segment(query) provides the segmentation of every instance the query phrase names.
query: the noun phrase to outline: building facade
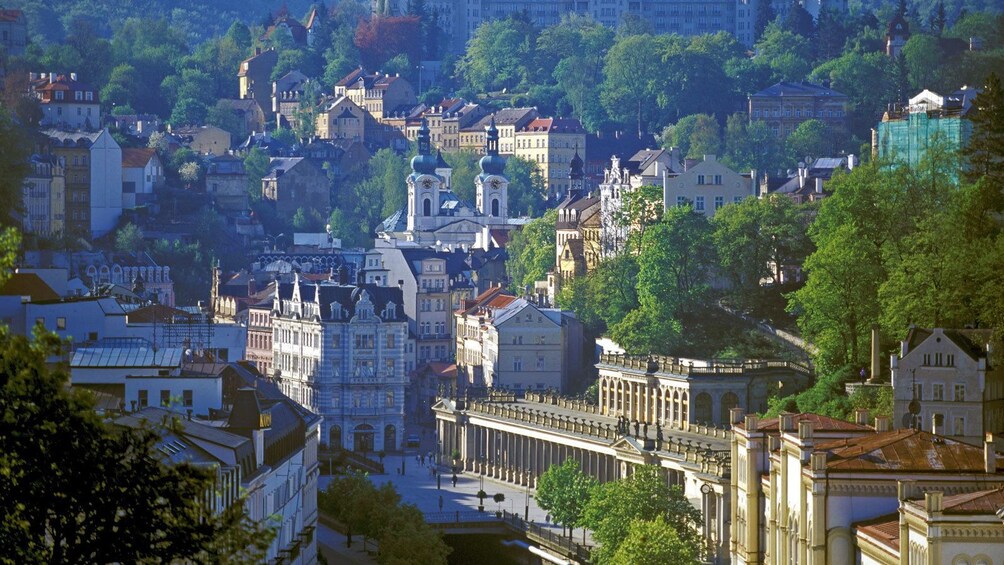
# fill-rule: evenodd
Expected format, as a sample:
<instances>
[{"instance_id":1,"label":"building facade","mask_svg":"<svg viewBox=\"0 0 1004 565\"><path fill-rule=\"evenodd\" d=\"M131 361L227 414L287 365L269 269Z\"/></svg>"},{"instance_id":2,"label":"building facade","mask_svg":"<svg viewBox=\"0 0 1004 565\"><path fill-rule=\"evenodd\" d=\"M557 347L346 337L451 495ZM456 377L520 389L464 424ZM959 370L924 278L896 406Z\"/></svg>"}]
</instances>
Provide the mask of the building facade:
<instances>
[{"instance_id":1,"label":"building facade","mask_svg":"<svg viewBox=\"0 0 1004 565\"><path fill-rule=\"evenodd\" d=\"M515 134L538 116L537 108L506 108L483 117L476 122L466 127L461 127L458 133L460 150L485 154L487 142L487 132L493 121L498 133L498 153L504 155L515 155Z\"/></svg>"},{"instance_id":2,"label":"building facade","mask_svg":"<svg viewBox=\"0 0 1004 565\"><path fill-rule=\"evenodd\" d=\"M346 96L322 100L321 107L316 116L315 131L318 139L342 139L361 142L365 140L365 123L366 117L364 111L350 99Z\"/></svg>"},{"instance_id":3,"label":"building facade","mask_svg":"<svg viewBox=\"0 0 1004 565\"><path fill-rule=\"evenodd\" d=\"M61 158L52 156L32 155L30 163L31 170L24 180L22 192L23 200L22 230L26 233L33 233L45 236L61 234L64 230L66 181L64 164Z\"/></svg>"},{"instance_id":4,"label":"building facade","mask_svg":"<svg viewBox=\"0 0 1004 565\"><path fill-rule=\"evenodd\" d=\"M122 152L122 208L131 209L153 202L155 191L161 188L164 182L164 168L155 150L148 148L124 148Z\"/></svg>"},{"instance_id":5,"label":"building facade","mask_svg":"<svg viewBox=\"0 0 1004 565\"><path fill-rule=\"evenodd\" d=\"M800 124L811 119L819 120L836 132L844 132L847 128L847 118L846 113L849 100L847 96L832 89L806 82L780 82L749 96L749 117L751 121L763 121L777 138L786 139Z\"/></svg>"},{"instance_id":6,"label":"building facade","mask_svg":"<svg viewBox=\"0 0 1004 565\"><path fill-rule=\"evenodd\" d=\"M646 149L637 152L630 159L623 161L616 155L610 159L610 168L603 171L603 182L598 186L601 203L600 217L601 229L600 237L602 258L619 255L625 248L630 228L623 224L621 215L627 195L644 186L659 186L667 174L684 171L684 167L679 158L679 151L674 147L671 151Z\"/></svg>"},{"instance_id":7,"label":"building facade","mask_svg":"<svg viewBox=\"0 0 1004 565\"><path fill-rule=\"evenodd\" d=\"M105 235L116 227L122 210L122 150L106 129L96 132L70 132L58 130L46 130L48 150L65 165L65 216L65 229L71 233L93 237Z\"/></svg>"},{"instance_id":8,"label":"building facade","mask_svg":"<svg viewBox=\"0 0 1004 565\"><path fill-rule=\"evenodd\" d=\"M911 328L901 345L899 354L890 357L894 403L894 426L908 429L923 429L958 440L979 445L987 434L1004 434L1004 373L991 364L990 347L992 330L935 329Z\"/></svg>"},{"instance_id":9,"label":"building facade","mask_svg":"<svg viewBox=\"0 0 1004 565\"><path fill-rule=\"evenodd\" d=\"M0 9L0 55L11 56L20 56L24 54L27 46L27 21L22 11L18 9Z\"/></svg>"},{"instance_id":10,"label":"building facade","mask_svg":"<svg viewBox=\"0 0 1004 565\"><path fill-rule=\"evenodd\" d=\"M538 117L514 132L514 155L534 162L546 185L548 198L561 199L570 192L570 169L573 158L586 150L586 131L576 118L544 118Z\"/></svg>"},{"instance_id":11,"label":"building facade","mask_svg":"<svg viewBox=\"0 0 1004 565\"><path fill-rule=\"evenodd\" d=\"M265 118L265 123L272 123L271 102L271 75L278 60L278 55L276 51L271 49L263 51L260 47L256 47L254 56L242 61L238 72L239 94L239 99L253 99L262 111Z\"/></svg>"},{"instance_id":12,"label":"building facade","mask_svg":"<svg viewBox=\"0 0 1004 565\"><path fill-rule=\"evenodd\" d=\"M728 204L737 203L748 197L754 197L758 194L754 173L743 174L733 171L718 161L715 155L705 155L704 160L687 168L684 172L665 176L663 180L663 198L665 207L691 205L696 212L712 218L719 209Z\"/></svg>"},{"instance_id":13,"label":"building facade","mask_svg":"<svg viewBox=\"0 0 1004 565\"><path fill-rule=\"evenodd\" d=\"M408 323L405 315L401 289L368 285L312 284L302 281L297 274L293 283L280 283L272 312L273 342L273 371L283 392L309 410L323 416L322 440L330 447L340 447L358 452L396 451L400 449L404 433L405 388L406 384L405 347L408 337Z\"/></svg>"},{"instance_id":14,"label":"building facade","mask_svg":"<svg viewBox=\"0 0 1004 565\"><path fill-rule=\"evenodd\" d=\"M63 128L73 130L93 131L101 127L102 121L100 101L97 90L82 81L78 81L76 73L72 73L68 76L51 73L38 75L42 78L33 81L34 95L38 98L42 113L41 126Z\"/></svg>"},{"instance_id":15,"label":"building facade","mask_svg":"<svg viewBox=\"0 0 1004 565\"><path fill-rule=\"evenodd\" d=\"M914 167L919 165L932 141L937 138L953 150L960 150L966 145L972 132L972 123L967 117L977 90L970 88L963 88L947 96L942 96L926 89L910 99L906 107L897 107L885 113L873 134L873 151L880 159L896 161Z\"/></svg>"},{"instance_id":16,"label":"building facade","mask_svg":"<svg viewBox=\"0 0 1004 565\"><path fill-rule=\"evenodd\" d=\"M334 93L336 97L346 96L354 103L367 112L372 119L378 122L401 107L406 106L414 106L417 102L414 89L408 81L398 75L390 75L379 72L372 74L367 73L361 68L354 71L335 84Z\"/></svg>"},{"instance_id":17,"label":"building facade","mask_svg":"<svg viewBox=\"0 0 1004 565\"><path fill-rule=\"evenodd\" d=\"M291 216L301 208L307 211L313 210L326 219L331 213L330 190L330 182L325 173L309 159L298 157L292 158L271 158L267 175L261 179L263 198L273 203L280 215Z\"/></svg>"},{"instance_id":18,"label":"building facade","mask_svg":"<svg viewBox=\"0 0 1004 565\"><path fill-rule=\"evenodd\" d=\"M205 176L206 192L214 202L217 209L230 213L247 211L249 206L248 179L243 160L230 155L224 155L210 159Z\"/></svg>"}]
</instances>

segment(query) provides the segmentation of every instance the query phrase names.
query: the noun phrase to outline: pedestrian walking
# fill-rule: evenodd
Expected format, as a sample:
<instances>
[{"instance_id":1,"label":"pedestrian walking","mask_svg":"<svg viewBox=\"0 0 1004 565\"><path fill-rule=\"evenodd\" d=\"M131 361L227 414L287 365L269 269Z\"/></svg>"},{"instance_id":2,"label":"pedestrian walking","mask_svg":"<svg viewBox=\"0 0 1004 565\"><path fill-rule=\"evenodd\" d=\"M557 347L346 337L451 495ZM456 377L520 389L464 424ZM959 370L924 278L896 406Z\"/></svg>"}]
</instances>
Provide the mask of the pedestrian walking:
<instances>
[{"instance_id":1,"label":"pedestrian walking","mask_svg":"<svg viewBox=\"0 0 1004 565\"><path fill-rule=\"evenodd\" d=\"M455 472L452 477L452 483L454 488L456 488L457 484L457 476Z\"/></svg>"},{"instance_id":2,"label":"pedestrian walking","mask_svg":"<svg viewBox=\"0 0 1004 565\"><path fill-rule=\"evenodd\" d=\"M421 455L421 464L424 465L425 463L425 456L423 455Z\"/></svg>"}]
</instances>

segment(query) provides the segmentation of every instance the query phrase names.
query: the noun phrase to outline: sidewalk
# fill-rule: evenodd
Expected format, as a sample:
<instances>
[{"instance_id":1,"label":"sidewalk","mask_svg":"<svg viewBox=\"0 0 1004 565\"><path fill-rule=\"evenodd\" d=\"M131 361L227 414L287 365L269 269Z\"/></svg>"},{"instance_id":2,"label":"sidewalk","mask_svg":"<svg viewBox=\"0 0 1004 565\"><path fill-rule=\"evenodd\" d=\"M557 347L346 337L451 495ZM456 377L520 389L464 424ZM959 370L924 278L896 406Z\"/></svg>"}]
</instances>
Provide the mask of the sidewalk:
<instances>
[{"instance_id":1,"label":"sidewalk","mask_svg":"<svg viewBox=\"0 0 1004 565\"><path fill-rule=\"evenodd\" d=\"M457 483L454 488L451 469L440 465L434 478L427 460L425 467L416 461L414 453L387 455L384 461L386 475L370 475L371 481L378 486L387 483L393 484L405 503L413 504L424 513L448 512L478 510L477 491L482 488L488 495L484 502L484 511L492 513L500 509L519 515L560 535L563 531L561 526L550 522L548 513L537 506L534 498L535 490L464 472L457 474ZM491 499L497 493L502 493L506 498L500 505ZM582 530L577 528L573 540L582 544ZM320 487L327 487L327 477L322 477ZM593 545L592 537L587 533L586 544ZM405 475L399 474L404 462Z\"/></svg>"}]
</instances>

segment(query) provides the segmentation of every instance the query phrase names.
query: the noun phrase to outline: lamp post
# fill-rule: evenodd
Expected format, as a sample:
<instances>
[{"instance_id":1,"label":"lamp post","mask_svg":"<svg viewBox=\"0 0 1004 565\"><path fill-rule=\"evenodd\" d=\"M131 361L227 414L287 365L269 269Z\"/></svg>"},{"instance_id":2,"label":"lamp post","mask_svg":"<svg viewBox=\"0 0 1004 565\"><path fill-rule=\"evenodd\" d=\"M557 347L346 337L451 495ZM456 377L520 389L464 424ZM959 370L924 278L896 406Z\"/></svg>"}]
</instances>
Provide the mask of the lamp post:
<instances>
[{"instance_id":1,"label":"lamp post","mask_svg":"<svg viewBox=\"0 0 1004 565\"><path fill-rule=\"evenodd\" d=\"M528 476L526 485L525 490L525 507L524 520L528 522L529 502L530 495L529 493L530 485L532 481L532 472Z\"/></svg>"},{"instance_id":2,"label":"lamp post","mask_svg":"<svg viewBox=\"0 0 1004 565\"><path fill-rule=\"evenodd\" d=\"M272 236L266 234L265 237L272 240L272 249L274 253L276 251L277 241L280 238L285 236L284 232L279 234Z\"/></svg>"},{"instance_id":3,"label":"lamp post","mask_svg":"<svg viewBox=\"0 0 1004 565\"><path fill-rule=\"evenodd\" d=\"M711 506L709 498L713 493L713 488L707 483L703 483L700 488L702 495L702 512L704 519L704 531L707 555L707 563L713 562L713 554L714 538L710 520L713 519L709 514Z\"/></svg>"}]
</instances>

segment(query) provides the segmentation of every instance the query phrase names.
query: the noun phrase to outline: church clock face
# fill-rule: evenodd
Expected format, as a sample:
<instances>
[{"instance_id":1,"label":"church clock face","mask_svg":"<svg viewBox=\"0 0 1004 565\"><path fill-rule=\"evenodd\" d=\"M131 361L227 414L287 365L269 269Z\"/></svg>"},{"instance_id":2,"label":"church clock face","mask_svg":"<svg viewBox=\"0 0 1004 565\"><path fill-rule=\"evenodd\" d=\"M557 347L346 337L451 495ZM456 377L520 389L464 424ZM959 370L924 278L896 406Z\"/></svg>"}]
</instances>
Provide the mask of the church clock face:
<instances>
[{"instance_id":1,"label":"church clock face","mask_svg":"<svg viewBox=\"0 0 1004 565\"><path fill-rule=\"evenodd\" d=\"M497 178L492 178L489 183L492 189L496 189L500 188L501 184L501 180Z\"/></svg>"},{"instance_id":2,"label":"church clock face","mask_svg":"<svg viewBox=\"0 0 1004 565\"><path fill-rule=\"evenodd\" d=\"M427 188L431 188L433 184L433 180L429 178L425 178L422 182L423 187Z\"/></svg>"}]
</instances>

